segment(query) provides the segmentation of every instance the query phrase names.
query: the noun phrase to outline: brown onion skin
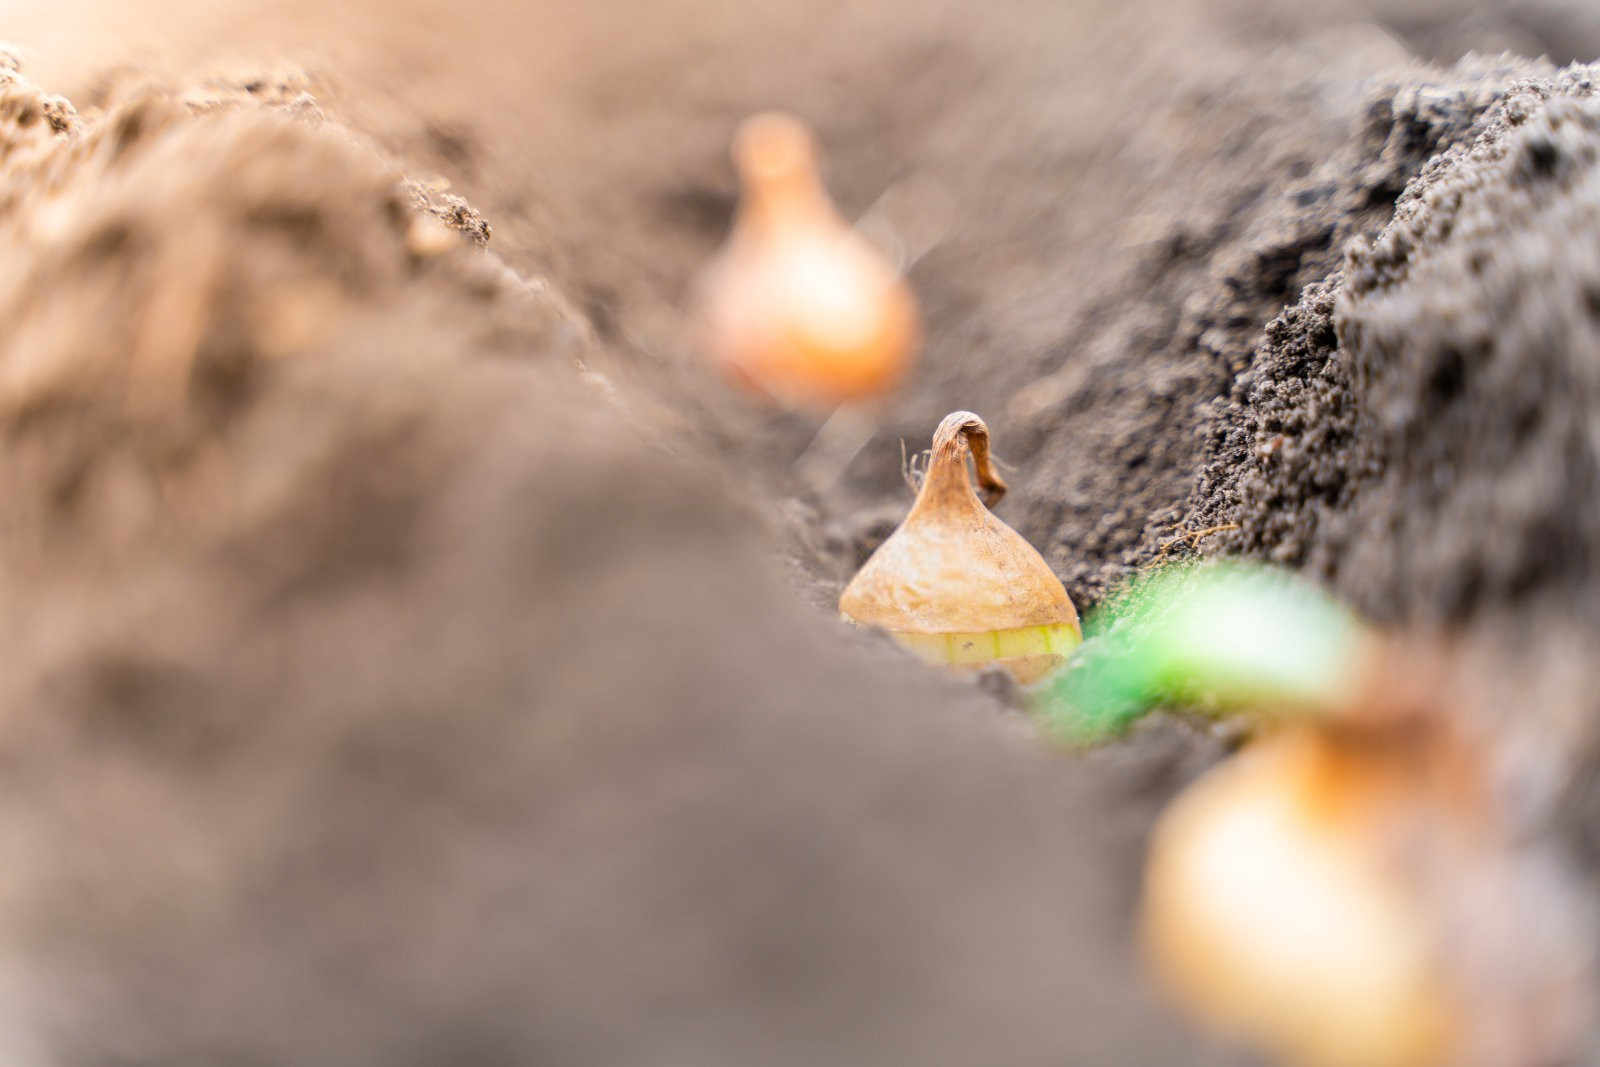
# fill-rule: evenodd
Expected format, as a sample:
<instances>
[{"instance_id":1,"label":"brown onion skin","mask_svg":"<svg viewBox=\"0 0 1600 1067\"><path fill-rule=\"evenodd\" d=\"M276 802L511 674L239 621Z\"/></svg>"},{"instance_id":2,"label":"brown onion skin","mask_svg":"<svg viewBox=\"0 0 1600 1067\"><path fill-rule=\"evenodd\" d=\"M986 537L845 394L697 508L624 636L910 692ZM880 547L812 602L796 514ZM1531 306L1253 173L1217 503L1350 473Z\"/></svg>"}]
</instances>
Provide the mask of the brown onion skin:
<instances>
[{"instance_id":1,"label":"brown onion skin","mask_svg":"<svg viewBox=\"0 0 1600 1067\"><path fill-rule=\"evenodd\" d=\"M851 621L909 635L1001 633L1039 627L1066 627L1075 642L1082 638L1076 611L1062 584L1035 549L989 510L974 491L966 464L969 454L986 497L996 501L1007 489L990 461L988 429L980 417L960 410L946 417L935 432L928 471L913 507L901 525L868 560L841 595L840 612ZM1023 665L1031 682L1040 676L1039 662Z\"/></svg>"},{"instance_id":2,"label":"brown onion skin","mask_svg":"<svg viewBox=\"0 0 1600 1067\"><path fill-rule=\"evenodd\" d=\"M797 119L767 113L745 121L733 148L743 191L731 238L702 276L696 305L702 344L715 364L731 379L775 401L794 406L825 407L882 396L903 382L922 337L914 295L894 267L839 216L819 179L812 136Z\"/></svg>"}]
</instances>

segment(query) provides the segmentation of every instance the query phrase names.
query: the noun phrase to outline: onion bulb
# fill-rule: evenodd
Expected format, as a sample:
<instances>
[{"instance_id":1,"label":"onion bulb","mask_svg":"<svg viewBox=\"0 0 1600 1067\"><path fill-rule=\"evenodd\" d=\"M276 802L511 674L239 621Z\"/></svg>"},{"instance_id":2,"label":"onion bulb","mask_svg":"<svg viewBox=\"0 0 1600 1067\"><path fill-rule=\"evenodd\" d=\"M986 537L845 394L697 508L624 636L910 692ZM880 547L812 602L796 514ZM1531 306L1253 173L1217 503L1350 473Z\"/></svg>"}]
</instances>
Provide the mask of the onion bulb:
<instances>
[{"instance_id":1,"label":"onion bulb","mask_svg":"<svg viewBox=\"0 0 1600 1067\"><path fill-rule=\"evenodd\" d=\"M1248 748L1189 788L1164 814L1153 836L1148 858L1143 906L1145 942L1154 968L1193 1015L1302 1067L1429 1067L1446 1062L1461 1019L1438 952L1438 930L1424 903L1395 866L1396 813L1417 810L1419 786L1404 765L1366 743L1307 726L1269 737Z\"/></svg>"},{"instance_id":2,"label":"onion bulb","mask_svg":"<svg viewBox=\"0 0 1600 1067\"><path fill-rule=\"evenodd\" d=\"M921 336L914 296L896 270L837 214L819 178L813 140L807 128L794 117L770 112L747 119L737 134L733 153L741 184L741 201L731 236L700 281L698 316L708 354L731 378L778 401L793 405L831 406L888 392L903 379Z\"/></svg>"},{"instance_id":3,"label":"onion bulb","mask_svg":"<svg viewBox=\"0 0 1600 1067\"><path fill-rule=\"evenodd\" d=\"M839 603L840 613L851 622L884 628L901 644L930 662L968 669L1000 664L1024 684L1034 682L1059 665L1081 640L1077 613L1060 580L1027 541L989 511L973 490L967 466L969 453L980 484L993 503L1007 490L990 461L988 428L976 414L960 410L944 418L935 432L927 473L911 511L891 536L877 549L845 589Z\"/></svg>"}]
</instances>

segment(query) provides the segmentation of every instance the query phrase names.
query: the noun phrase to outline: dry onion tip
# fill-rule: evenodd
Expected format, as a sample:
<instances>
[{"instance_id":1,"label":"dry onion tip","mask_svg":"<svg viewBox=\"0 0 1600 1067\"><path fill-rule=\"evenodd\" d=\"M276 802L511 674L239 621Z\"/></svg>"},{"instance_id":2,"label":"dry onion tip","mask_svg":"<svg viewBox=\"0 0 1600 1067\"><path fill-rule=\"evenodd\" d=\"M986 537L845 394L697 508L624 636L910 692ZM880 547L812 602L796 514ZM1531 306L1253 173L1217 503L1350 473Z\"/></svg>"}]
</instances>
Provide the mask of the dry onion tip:
<instances>
[{"instance_id":1,"label":"dry onion tip","mask_svg":"<svg viewBox=\"0 0 1600 1067\"><path fill-rule=\"evenodd\" d=\"M895 640L927 661L962 669L1001 665L1025 685L1036 681L1060 665L1082 639L1076 611L1062 584L1035 549L987 508L974 491L966 463L970 454L979 483L992 504L1007 490L990 460L988 428L976 414L962 410L947 416L936 429L926 475L910 514L869 559L845 589L838 607L846 620L887 630Z\"/></svg>"},{"instance_id":2,"label":"dry onion tip","mask_svg":"<svg viewBox=\"0 0 1600 1067\"><path fill-rule=\"evenodd\" d=\"M734 380L782 403L800 406L831 406L887 393L903 379L920 340L919 318L911 290L887 260L839 216L819 179L813 138L803 123L791 116L770 112L747 119L736 135L733 153L741 184L740 206L729 240L701 277L696 308L703 344L712 360Z\"/></svg>"}]
</instances>

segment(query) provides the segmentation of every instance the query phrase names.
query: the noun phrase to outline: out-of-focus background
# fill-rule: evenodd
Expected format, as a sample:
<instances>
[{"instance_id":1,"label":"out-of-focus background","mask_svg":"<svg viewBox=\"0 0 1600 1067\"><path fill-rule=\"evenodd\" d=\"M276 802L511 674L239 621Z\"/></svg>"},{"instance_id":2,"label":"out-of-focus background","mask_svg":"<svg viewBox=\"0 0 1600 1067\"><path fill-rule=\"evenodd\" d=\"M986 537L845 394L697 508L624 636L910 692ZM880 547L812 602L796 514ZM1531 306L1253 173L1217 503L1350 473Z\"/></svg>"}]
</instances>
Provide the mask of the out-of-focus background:
<instances>
[{"instance_id":1,"label":"out-of-focus background","mask_svg":"<svg viewBox=\"0 0 1600 1067\"><path fill-rule=\"evenodd\" d=\"M1510 766L1516 828L1555 856L1552 879L1580 887L1600 862L1595 726L1600 378L1600 131L1588 62L1600 56L1600 9L1583 0L917 2L241 3L1 0L0 214L0 1058L9 1064L1236 1064L1255 1054L1186 1024L1145 975L1134 916L1147 831L1170 798L1238 741L1228 728L1169 714L1085 753L1039 735L1004 684L939 677L831 617L841 586L906 512L900 460L952 409L984 414L1013 489L998 513L1038 547L1083 611L1144 566L1192 552L1262 558L1306 573L1375 621L1465 633L1484 677L1470 690ZM888 247L907 250L928 339L906 387L873 409L862 445L816 459L820 413L781 413L734 392L706 369L685 316L693 280L727 235L738 195L727 144L741 117L777 106L811 122L838 206ZM1471 1060L1517 1063L1531 1038Z\"/></svg>"}]
</instances>

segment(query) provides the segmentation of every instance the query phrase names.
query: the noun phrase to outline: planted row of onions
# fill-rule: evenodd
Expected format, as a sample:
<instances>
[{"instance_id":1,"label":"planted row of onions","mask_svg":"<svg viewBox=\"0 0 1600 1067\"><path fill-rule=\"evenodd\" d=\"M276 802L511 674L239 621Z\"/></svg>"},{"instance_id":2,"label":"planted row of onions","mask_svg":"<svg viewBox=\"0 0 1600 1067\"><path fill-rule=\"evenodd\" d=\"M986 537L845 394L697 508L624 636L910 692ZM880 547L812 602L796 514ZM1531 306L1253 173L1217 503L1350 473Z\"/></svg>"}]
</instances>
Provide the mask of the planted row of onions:
<instances>
[{"instance_id":1,"label":"planted row of onions","mask_svg":"<svg viewBox=\"0 0 1600 1067\"><path fill-rule=\"evenodd\" d=\"M1028 686L1040 721L1079 743L1116 734L1150 707L1164 704L1251 716L1255 739L1176 798L1151 836L1142 903L1143 933L1152 969L1193 1017L1301 1067L1404 1067L1551 1062L1571 1033L1548 1020L1581 980L1562 971L1511 987L1483 978L1483 959L1505 961L1534 951L1474 906L1549 912L1548 886L1500 818L1486 751L1458 724L1435 671L1445 658L1377 633L1332 598L1276 572L1236 565L1166 568L1135 582L1094 615L1085 641L1071 598L1037 551L988 509L1007 491L992 461L988 426L972 411L955 411L936 428L926 474L907 517L845 587L838 609L848 622L881 629L924 661L961 672L997 665ZM818 177L811 135L792 117L764 114L745 123L734 148L744 194L731 238L702 280L698 305L706 348L729 376L778 402L800 406L847 404L882 394L903 380L920 337L916 308L904 280L834 210Z\"/></svg>"},{"instance_id":2,"label":"planted row of onions","mask_svg":"<svg viewBox=\"0 0 1600 1067\"><path fill-rule=\"evenodd\" d=\"M1539 959L1551 941L1527 938L1501 913L1576 914L1574 901L1559 902L1541 856L1519 845L1502 819L1484 746L1457 719L1445 693L1452 668L1436 647L1379 633L1316 588L1275 571L1233 564L1167 568L1133 584L1095 616L1084 642L1070 598L1036 550L990 512L973 488L967 460L991 504L1006 490L991 461L987 426L971 412L955 412L936 431L927 474L910 514L847 586L839 605L846 620L881 628L926 661L960 670L997 664L1029 684L1040 719L1080 742L1116 733L1155 704L1179 705L1249 717L1255 739L1175 799L1151 836L1141 908L1144 940L1152 970L1192 1017L1300 1067L1415 1067L1543 1061L1573 1038L1570 1005L1582 1002L1587 976ZM1519 959L1520 983L1485 971Z\"/></svg>"},{"instance_id":3,"label":"planted row of onions","mask_svg":"<svg viewBox=\"0 0 1600 1067\"><path fill-rule=\"evenodd\" d=\"M820 180L813 137L793 116L768 112L748 119L736 134L733 151L742 194L731 236L698 283L696 309L704 346L716 364L735 381L785 405L820 407L863 401L889 391L903 380L920 339L920 324L910 288L886 259L839 216ZM839 610L851 622L884 628L905 647L932 662L968 670L999 663L1024 683L1036 681L1061 664L1082 639L1076 612L1062 585L1036 551L977 498L967 469L969 457L990 504L1007 491L990 458L988 428L979 416L960 410L946 417L935 432L928 471L911 512L844 591Z\"/></svg>"}]
</instances>

